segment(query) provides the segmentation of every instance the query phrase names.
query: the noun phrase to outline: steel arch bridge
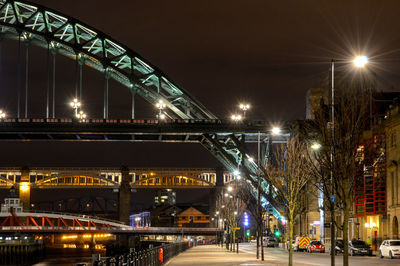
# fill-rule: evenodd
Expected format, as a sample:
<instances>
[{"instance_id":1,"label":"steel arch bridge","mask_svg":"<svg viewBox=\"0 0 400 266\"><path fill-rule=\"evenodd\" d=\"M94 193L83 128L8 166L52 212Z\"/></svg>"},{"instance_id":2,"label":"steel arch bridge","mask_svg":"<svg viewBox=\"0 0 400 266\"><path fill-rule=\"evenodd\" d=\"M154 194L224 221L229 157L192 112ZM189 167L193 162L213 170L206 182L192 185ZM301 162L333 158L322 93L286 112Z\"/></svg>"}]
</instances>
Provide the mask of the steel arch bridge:
<instances>
[{"instance_id":1,"label":"steel arch bridge","mask_svg":"<svg viewBox=\"0 0 400 266\"><path fill-rule=\"evenodd\" d=\"M106 80L111 78L125 86L131 91L132 95L138 94L151 104L155 104L162 99L167 106L166 113L168 117L175 119L215 119L216 117L186 91L179 87L166 75L138 54L109 36L73 18L39 5L24 1L0 0L0 38L8 38L47 49L54 54L58 53L77 61L81 65L86 65L104 73ZM105 118L108 118L108 97L105 97ZM108 87L104 93L108 94Z\"/></svg>"},{"instance_id":2,"label":"steel arch bridge","mask_svg":"<svg viewBox=\"0 0 400 266\"><path fill-rule=\"evenodd\" d=\"M55 86L53 82L52 92L52 111L50 115L50 54L53 59L53 81L55 76L55 60L57 53L76 61L81 73L82 66L86 65L104 74L104 123L108 118L108 83L110 78L115 80L128 88L132 96L132 119L135 119L134 105L136 93L154 106L161 99L166 105L164 112L169 119L194 120L219 120L211 112L186 91L179 87L166 75L138 54L106 34L75 19L43 6L25 1L5 0L0 0L0 40L6 38L18 41L20 50L20 44L25 42L27 51L30 45L35 45L47 49L48 59L48 81L46 97L46 118L45 123L53 123L49 118L56 119L55 112ZM255 196L258 179L263 170L251 159L244 145L246 141L244 132L237 129L232 134L219 137L218 132L210 133L204 133L199 141L203 146L219 159L226 168L232 172L238 169L248 178L246 183ZM281 218L282 205L275 201L274 193L265 179L261 181L263 207L272 207L274 216ZM262 145L267 148L262 151L263 158L267 158L269 147L272 143L270 136L263 134ZM24 119L28 119L28 81L26 77L25 86L25 115ZM20 103L21 87L19 81L18 90L18 122L27 122L20 119L21 113ZM79 86L76 82L75 95L79 100L82 95L81 80ZM82 132L92 127L88 125L87 127L82 126Z\"/></svg>"}]
</instances>

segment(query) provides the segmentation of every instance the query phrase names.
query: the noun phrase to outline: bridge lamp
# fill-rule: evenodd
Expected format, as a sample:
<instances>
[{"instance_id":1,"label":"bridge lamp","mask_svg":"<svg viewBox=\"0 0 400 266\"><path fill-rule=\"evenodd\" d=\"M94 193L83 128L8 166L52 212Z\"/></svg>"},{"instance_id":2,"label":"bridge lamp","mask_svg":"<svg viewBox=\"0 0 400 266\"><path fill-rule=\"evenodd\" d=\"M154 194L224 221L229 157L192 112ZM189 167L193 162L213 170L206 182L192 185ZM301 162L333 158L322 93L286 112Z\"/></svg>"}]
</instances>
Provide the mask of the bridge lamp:
<instances>
[{"instance_id":1,"label":"bridge lamp","mask_svg":"<svg viewBox=\"0 0 400 266\"><path fill-rule=\"evenodd\" d=\"M20 189L22 192L26 192L30 190L30 186L28 182L22 182L20 185Z\"/></svg>"},{"instance_id":2,"label":"bridge lamp","mask_svg":"<svg viewBox=\"0 0 400 266\"><path fill-rule=\"evenodd\" d=\"M231 120L233 120L235 122L241 121L242 120L242 116L238 114L234 114L231 116Z\"/></svg>"},{"instance_id":3,"label":"bridge lamp","mask_svg":"<svg viewBox=\"0 0 400 266\"><path fill-rule=\"evenodd\" d=\"M75 114L77 117L78 113L78 108L80 108L81 104L77 98L74 98L76 99L72 99L74 100L70 102L70 106L74 109L75 109Z\"/></svg>"},{"instance_id":4,"label":"bridge lamp","mask_svg":"<svg viewBox=\"0 0 400 266\"><path fill-rule=\"evenodd\" d=\"M162 120L166 118L165 113L164 115L163 111L166 107L166 105L162 100L158 100L160 101L156 104L156 108L157 107L159 111L158 115L158 119L161 119Z\"/></svg>"},{"instance_id":5,"label":"bridge lamp","mask_svg":"<svg viewBox=\"0 0 400 266\"><path fill-rule=\"evenodd\" d=\"M273 127L271 131L272 133L272 135L279 135L281 133L281 129L278 127Z\"/></svg>"},{"instance_id":6,"label":"bridge lamp","mask_svg":"<svg viewBox=\"0 0 400 266\"><path fill-rule=\"evenodd\" d=\"M2 119L6 117L6 113L1 110L0 111L0 119Z\"/></svg>"},{"instance_id":7,"label":"bridge lamp","mask_svg":"<svg viewBox=\"0 0 400 266\"><path fill-rule=\"evenodd\" d=\"M246 111L250 109L250 105L249 104L245 104L243 103L239 105L239 107L243 112L243 116L245 119L246 113Z\"/></svg>"},{"instance_id":8,"label":"bridge lamp","mask_svg":"<svg viewBox=\"0 0 400 266\"><path fill-rule=\"evenodd\" d=\"M76 114L76 116L79 120L83 121L82 120L86 119L87 115L82 111L80 111L80 112Z\"/></svg>"}]
</instances>

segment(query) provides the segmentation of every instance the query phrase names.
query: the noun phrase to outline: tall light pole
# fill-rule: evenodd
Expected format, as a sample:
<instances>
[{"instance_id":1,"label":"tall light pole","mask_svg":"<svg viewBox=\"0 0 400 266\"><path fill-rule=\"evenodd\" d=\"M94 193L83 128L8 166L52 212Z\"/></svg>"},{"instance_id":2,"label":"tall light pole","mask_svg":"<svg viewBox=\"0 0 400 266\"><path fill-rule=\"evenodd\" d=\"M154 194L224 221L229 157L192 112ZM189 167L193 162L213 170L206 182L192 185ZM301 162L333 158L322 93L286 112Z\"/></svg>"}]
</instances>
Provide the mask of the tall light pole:
<instances>
[{"instance_id":1,"label":"tall light pole","mask_svg":"<svg viewBox=\"0 0 400 266\"><path fill-rule=\"evenodd\" d=\"M335 108L334 110L335 100L334 98L335 94L335 85L334 81L335 69L335 62L340 62L340 60L331 59L331 64L331 132L332 142L330 158L331 164L330 174L331 188L331 194L330 198L331 202L330 206L331 218L331 265L335 265L335 249L336 243L335 239L334 216L334 207L336 199L335 195L334 182L334 156L335 124ZM354 65L359 68L364 67L368 62L368 57L364 56L358 56L353 59Z\"/></svg>"}]
</instances>

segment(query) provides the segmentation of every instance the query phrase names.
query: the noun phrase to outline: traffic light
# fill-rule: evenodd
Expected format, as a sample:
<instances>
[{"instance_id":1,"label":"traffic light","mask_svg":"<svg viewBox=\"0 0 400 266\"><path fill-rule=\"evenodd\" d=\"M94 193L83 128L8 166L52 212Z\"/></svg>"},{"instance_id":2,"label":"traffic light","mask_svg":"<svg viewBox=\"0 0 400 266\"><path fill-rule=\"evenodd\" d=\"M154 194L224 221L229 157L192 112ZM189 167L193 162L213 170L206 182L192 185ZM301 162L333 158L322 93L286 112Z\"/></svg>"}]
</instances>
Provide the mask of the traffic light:
<instances>
[{"instance_id":1,"label":"traffic light","mask_svg":"<svg viewBox=\"0 0 400 266\"><path fill-rule=\"evenodd\" d=\"M250 235L250 231L249 230L246 232L246 236L249 237Z\"/></svg>"},{"instance_id":2,"label":"traffic light","mask_svg":"<svg viewBox=\"0 0 400 266\"><path fill-rule=\"evenodd\" d=\"M279 237L280 235L279 229L278 231L277 229L274 233L275 237Z\"/></svg>"}]
</instances>

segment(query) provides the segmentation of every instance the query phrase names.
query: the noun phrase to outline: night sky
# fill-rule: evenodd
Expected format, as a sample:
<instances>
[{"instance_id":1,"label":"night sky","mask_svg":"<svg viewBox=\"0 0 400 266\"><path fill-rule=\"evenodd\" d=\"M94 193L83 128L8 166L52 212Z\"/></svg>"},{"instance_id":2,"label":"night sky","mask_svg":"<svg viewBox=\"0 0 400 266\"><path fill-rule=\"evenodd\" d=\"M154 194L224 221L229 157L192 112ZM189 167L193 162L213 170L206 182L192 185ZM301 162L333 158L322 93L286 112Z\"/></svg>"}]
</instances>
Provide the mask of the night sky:
<instances>
[{"instance_id":1,"label":"night sky","mask_svg":"<svg viewBox=\"0 0 400 266\"><path fill-rule=\"evenodd\" d=\"M82 1L59 0L37 0L32 2L41 4L73 17L111 36L140 54L163 71L180 86L189 92L217 116L221 118L229 117L240 102L245 101L252 105L249 118L277 121L305 118L305 96L307 89L322 86L322 80L328 75L330 59L348 59L357 54L366 54L371 60L368 70L376 73L378 80L378 89L388 91L399 90L400 78L398 71L400 64L400 1L389 1L322 1L219 0L207 1L203 0L115 1L88 0ZM121 144L63 143L55 144L31 143L1 143L0 164L4 166L37 165L78 166L119 166L123 164L139 167L155 166L164 167L214 167L218 164L208 152L199 145L191 144ZM4 41L0 86L0 106L10 114L15 113L16 89L16 42ZM31 90L30 111L34 117L44 117L44 92L46 85L45 58L46 51L33 47L30 51L30 86ZM74 62L57 56L57 102L60 106L57 112L59 117L71 117L72 113L67 103L73 97L75 74ZM83 104L91 117L102 117L103 82L102 75L86 68L83 75ZM128 90L112 81L110 87L110 118L129 118L130 108ZM155 109L143 101L138 100L137 118L154 118ZM344 63L338 68L348 68Z\"/></svg>"}]
</instances>

